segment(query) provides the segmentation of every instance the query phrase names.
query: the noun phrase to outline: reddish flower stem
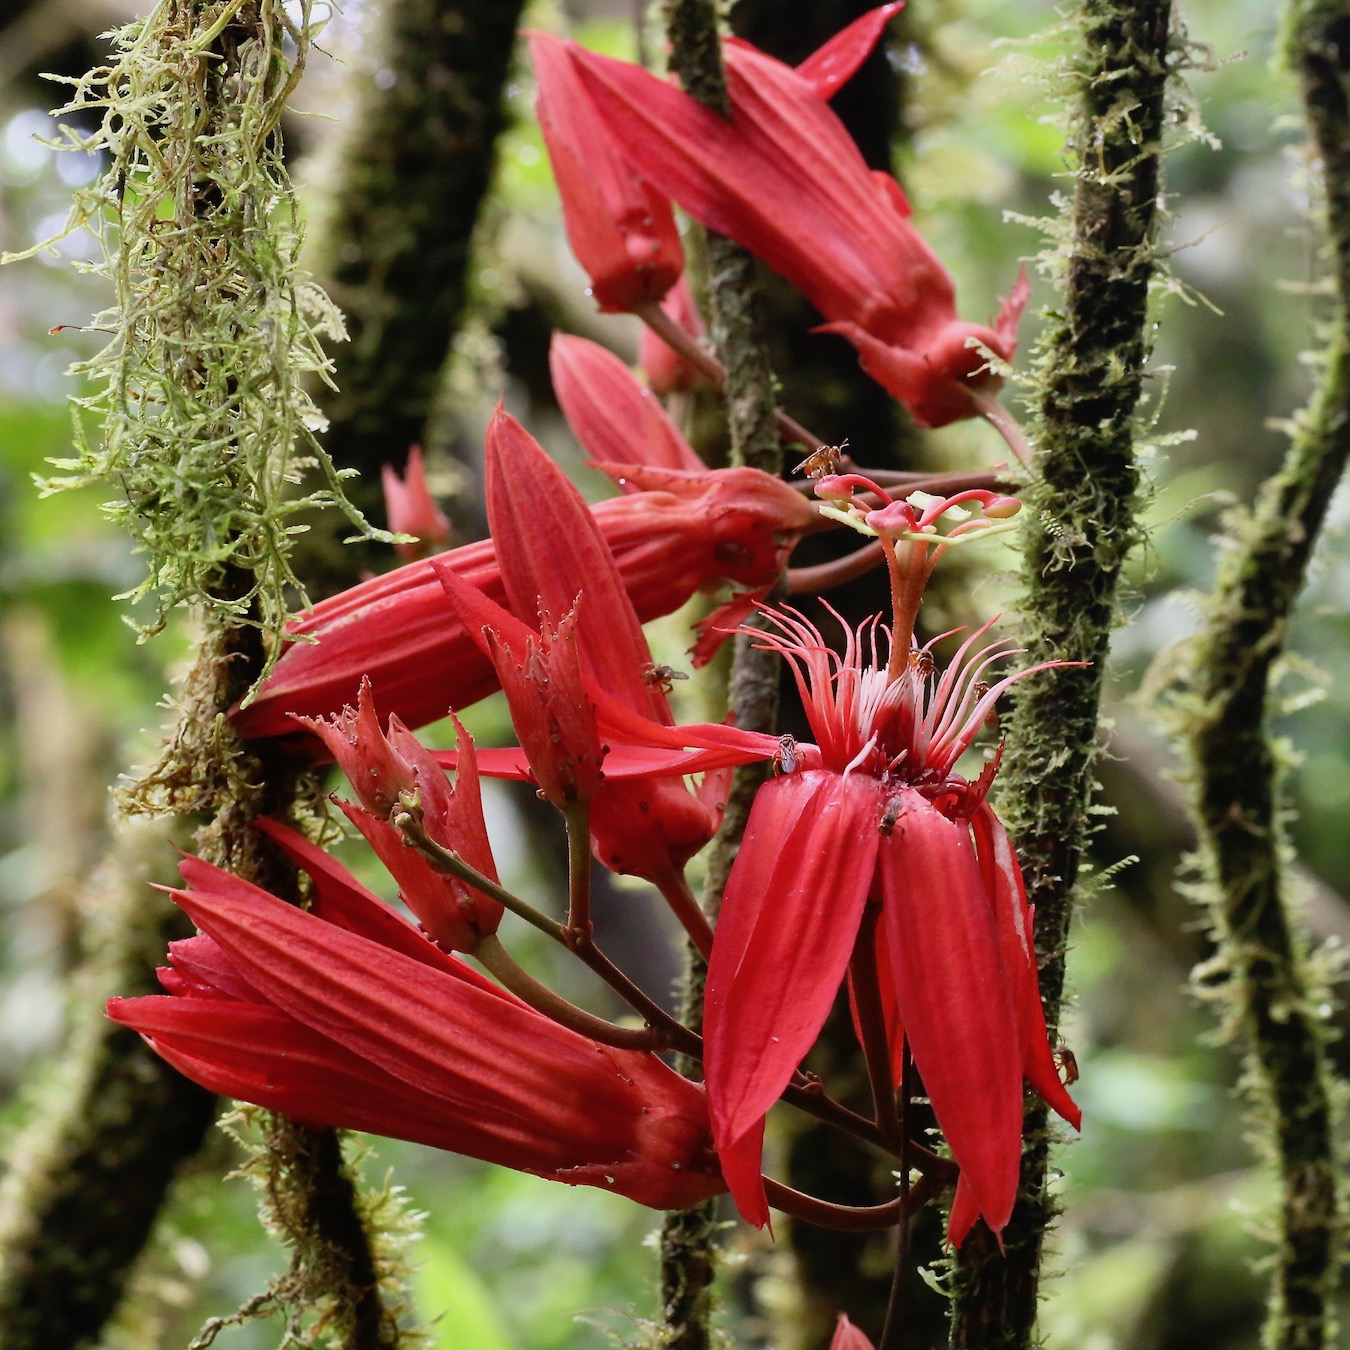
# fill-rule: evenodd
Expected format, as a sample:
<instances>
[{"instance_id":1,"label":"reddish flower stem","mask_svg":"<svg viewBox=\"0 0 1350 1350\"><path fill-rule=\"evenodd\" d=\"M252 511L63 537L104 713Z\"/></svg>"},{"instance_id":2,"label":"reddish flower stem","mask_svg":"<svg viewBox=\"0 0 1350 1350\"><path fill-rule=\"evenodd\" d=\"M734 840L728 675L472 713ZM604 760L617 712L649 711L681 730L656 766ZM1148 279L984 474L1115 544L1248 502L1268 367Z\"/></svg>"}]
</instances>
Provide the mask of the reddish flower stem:
<instances>
[{"instance_id":1,"label":"reddish flower stem","mask_svg":"<svg viewBox=\"0 0 1350 1350\"><path fill-rule=\"evenodd\" d=\"M713 938L713 929L691 889L683 872L679 871L657 881L658 888L696 949L706 962L710 954Z\"/></svg>"},{"instance_id":2,"label":"reddish flower stem","mask_svg":"<svg viewBox=\"0 0 1350 1350\"><path fill-rule=\"evenodd\" d=\"M788 569L787 588L789 594L815 594L823 590L844 584L873 570L884 561L884 553L880 540L875 540L855 550L843 558L809 567Z\"/></svg>"},{"instance_id":3,"label":"reddish flower stem","mask_svg":"<svg viewBox=\"0 0 1350 1350\"><path fill-rule=\"evenodd\" d=\"M764 1181L766 1193L771 1206L802 1221L836 1231L861 1233L882 1231L899 1225L905 1228L908 1215L938 1195L946 1184L926 1176L896 1199L879 1206L848 1206L820 1200L766 1177Z\"/></svg>"},{"instance_id":4,"label":"reddish flower stem","mask_svg":"<svg viewBox=\"0 0 1350 1350\"><path fill-rule=\"evenodd\" d=\"M468 864L459 854L445 848L427 835L419 817L414 812L402 811L392 819L409 844L423 854L436 870L458 877L497 901L505 908L571 951L631 1006L652 1028L665 1034L666 1044L685 1053L701 1057L702 1040L663 1009L648 996L595 946L589 935L579 941L570 928L545 915Z\"/></svg>"},{"instance_id":5,"label":"reddish flower stem","mask_svg":"<svg viewBox=\"0 0 1350 1350\"><path fill-rule=\"evenodd\" d=\"M590 917L590 848L589 807L586 802L572 804L564 814L568 841L569 897L568 920L564 938L568 946L575 949L581 945L590 943L593 926Z\"/></svg>"},{"instance_id":6,"label":"reddish flower stem","mask_svg":"<svg viewBox=\"0 0 1350 1350\"><path fill-rule=\"evenodd\" d=\"M638 305L632 311L662 340L709 380L719 391L725 388L726 370L720 361L705 349L663 310L655 301ZM780 409L775 408L773 414L780 433L786 441L803 444L810 452L821 448L827 443Z\"/></svg>"}]
</instances>

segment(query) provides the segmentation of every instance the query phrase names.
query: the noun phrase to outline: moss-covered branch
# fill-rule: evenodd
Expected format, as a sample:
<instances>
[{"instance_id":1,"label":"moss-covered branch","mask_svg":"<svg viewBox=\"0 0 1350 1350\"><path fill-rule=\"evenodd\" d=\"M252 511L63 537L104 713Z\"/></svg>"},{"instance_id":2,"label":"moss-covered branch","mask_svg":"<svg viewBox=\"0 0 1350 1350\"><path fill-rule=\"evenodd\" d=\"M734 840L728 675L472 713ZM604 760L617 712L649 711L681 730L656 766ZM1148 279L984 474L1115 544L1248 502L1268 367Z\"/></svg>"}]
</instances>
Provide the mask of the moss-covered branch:
<instances>
[{"instance_id":1,"label":"moss-covered branch","mask_svg":"<svg viewBox=\"0 0 1350 1350\"><path fill-rule=\"evenodd\" d=\"M1148 347L1146 317L1159 187L1159 154L1173 41L1169 0L1084 0L1075 18L1081 46L1068 149L1077 174L1063 268L1063 303L1043 343L1039 365L1039 404L1033 430L1039 478L1024 495L1029 508L1024 561L1023 635L1030 663L1055 659L1091 663L1080 668L1051 670L1021 685L1009 723L1000 805L1015 836L1035 914L1047 1024L1057 1026L1063 989L1064 954L1091 799L1103 663L1116 613L1116 589L1122 563L1137 537L1135 417ZM1021 1195L1004 1237L1004 1256L982 1226L966 1241L954 1275L953 1345L971 1350L1026 1347L1033 1343L1043 1236L1055 1210L1045 1188L1049 1139L1043 1107L1028 1110Z\"/></svg>"},{"instance_id":2,"label":"moss-covered branch","mask_svg":"<svg viewBox=\"0 0 1350 1350\"><path fill-rule=\"evenodd\" d=\"M100 319L115 337L91 368L102 388L82 405L102 415L101 442L71 465L78 477L111 477L126 496L115 508L152 560L146 586L165 607L192 602L203 619L200 652L180 694L176 727L160 763L121 796L127 811L195 817L200 855L282 895L296 896L294 870L248 826L258 814L288 815L296 802L299 769L273 749L253 752L240 745L225 720L228 710L261 678L275 650L289 573L285 488L300 446L324 458L310 435L305 375L322 365L317 328L338 321L330 303L295 268L298 225L277 126L307 53L308 5L292 21L279 0L162 0L147 19L118 33L114 62L78 82L76 101L105 109L102 129L93 140L113 157L108 175L78 198L74 217L99 237L118 304ZM91 1125L63 1140L60 1165L29 1169L10 1234L40 1233L13 1266L6 1251L6 1303L23 1314L0 1331L5 1347L73 1345L96 1335L154 1218L178 1162L196 1148L208 1106L157 1067L146 1073L139 1037L95 1032L53 1115ZM379 1260L332 1134L287 1128L286 1155L274 1154L278 1184L293 1203L271 1209L292 1243L308 1301L352 1350L386 1350L398 1337L375 1280ZM164 919L151 904L124 905L121 949L162 946ZM149 971L126 969L123 995L149 983ZM341 502L339 476L330 466L329 487L318 499ZM344 1259L312 1259L341 1245ZM90 1183L72 1196L72 1175Z\"/></svg>"},{"instance_id":3,"label":"moss-covered branch","mask_svg":"<svg viewBox=\"0 0 1350 1350\"><path fill-rule=\"evenodd\" d=\"M776 475L781 471L782 453L775 420L776 390L758 315L756 265L752 256L732 240L709 232L707 246L709 321L715 350L727 372L724 392L734 463L750 465ZM711 1288L716 1266L715 1201L666 1218L661 1237L662 1306L668 1345L674 1350L707 1350L712 1343ZM671 68L689 93L724 116L729 110L714 0L667 0L664 9ZM727 699L740 727L772 731L778 705L778 661L752 648L744 637L737 637ZM751 801L763 779L763 765L737 768L721 829L711 848L703 908L715 916L748 818ZM684 1015L695 1026L701 1021L705 965L691 947L683 991Z\"/></svg>"},{"instance_id":4,"label":"moss-covered branch","mask_svg":"<svg viewBox=\"0 0 1350 1350\"><path fill-rule=\"evenodd\" d=\"M1267 716L1272 666L1284 649L1290 616L1329 502L1350 453L1350 24L1343 4L1296 1L1291 6L1287 56L1299 76L1309 136L1320 161L1325 189L1325 221L1335 300L1322 378L1310 405L1299 418L1283 466L1264 486L1251 519L1240 523L1238 545L1224 557L1204 634L1193 646L1182 716L1191 759L1193 797L1201 834L1202 892L1208 903L1219 954L1202 971L1207 991L1219 984L1250 1047L1247 1083L1256 1103L1256 1121L1281 1177L1280 1221L1264 1344L1283 1350L1320 1350L1334 1341L1333 1295L1343 1233L1336 1153L1322 981L1307 960L1306 941L1289 910L1279 815L1277 757L1271 745Z\"/></svg>"},{"instance_id":5,"label":"moss-covered branch","mask_svg":"<svg viewBox=\"0 0 1350 1350\"><path fill-rule=\"evenodd\" d=\"M196 1151L215 1113L215 1098L162 1062L136 1034L105 1019L102 1008L107 996L157 993L153 975L169 939L188 936L191 927L167 898L149 886L173 871L174 853L168 831L154 827L123 830L105 863L92 874L81 910L87 919L81 942L87 955L75 989L74 1023L58 1077L38 1092L29 1123L9 1142L7 1173L0 1191L0 1346L5 1350L59 1350L93 1342L120 1298L126 1273L147 1239L179 1162Z\"/></svg>"}]
</instances>

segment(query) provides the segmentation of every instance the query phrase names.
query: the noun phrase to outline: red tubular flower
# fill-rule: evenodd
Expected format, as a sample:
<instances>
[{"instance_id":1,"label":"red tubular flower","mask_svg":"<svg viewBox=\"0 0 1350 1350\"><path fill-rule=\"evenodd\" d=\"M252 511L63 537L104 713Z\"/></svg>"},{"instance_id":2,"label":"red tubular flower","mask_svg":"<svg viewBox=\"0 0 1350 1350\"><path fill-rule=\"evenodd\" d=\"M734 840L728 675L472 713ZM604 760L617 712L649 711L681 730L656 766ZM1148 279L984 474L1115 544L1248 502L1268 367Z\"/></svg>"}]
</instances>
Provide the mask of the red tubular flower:
<instances>
[{"instance_id":1,"label":"red tubular flower","mask_svg":"<svg viewBox=\"0 0 1350 1350\"><path fill-rule=\"evenodd\" d=\"M695 368L650 329L645 324L639 338L638 360L647 377L648 385L653 392L662 395L691 390L707 380ZM661 307L672 320L696 341L703 337L703 328L686 278L684 274L661 302Z\"/></svg>"},{"instance_id":2,"label":"red tubular flower","mask_svg":"<svg viewBox=\"0 0 1350 1350\"><path fill-rule=\"evenodd\" d=\"M893 177L869 170L851 137L824 99L865 55L888 16L874 10L796 71L737 39L727 40L724 52L731 112L729 122L641 68L568 46L567 51L598 112L640 173L707 227L735 239L800 288L827 320L825 327L853 341L868 372L904 403L919 424L933 427L978 414L1006 423L993 401L1001 382L977 347L985 347L1005 362L1013 357L1017 322L1027 297L1023 276L992 327L968 324L957 317L952 279L910 220L910 207Z\"/></svg>"},{"instance_id":3,"label":"red tubular flower","mask_svg":"<svg viewBox=\"0 0 1350 1350\"><path fill-rule=\"evenodd\" d=\"M337 803L366 839L400 887L400 897L421 922L430 939L445 950L473 951L484 934L495 933L503 915L500 904L460 879L435 871L424 857L406 846L402 836L389 819L404 794L417 794L427 832L434 841L460 854L471 866L494 881L499 880L484 821L473 740L458 722L457 779L451 788L441 766L396 717L390 719L388 734L381 731L366 681L361 683L356 710L348 707L330 719L299 719L321 740L347 776L361 804Z\"/></svg>"},{"instance_id":4,"label":"red tubular flower","mask_svg":"<svg viewBox=\"0 0 1350 1350\"><path fill-rule=\"evenodd\" d=\"M896 1013L944 1134L962 1170L961 1204L949 1234L958 1244L978 1213L997 1233L1010 1215L1017 1187L1024 1075L1058 1113L1077 1126L1080 1115L1055 1074L1040 1008L1031 919L1013 851L985 798L994 766L971 784L954 771L1005 688L1029 669L986 686L980 680L992 664L1012 654L1004 641L976 650L987 625L967 639L942 676L934 674L930 648L914 649L907 660L889 661L885 631L875 619L848 637L843 655L832 653L816 628L791 611L763 611L774 627L761 641L789 659L818 745L797 747L794 768L759 790L727 888L709 967L705 1012L706 1072L715 1141L737 1206L752 1223L767 1219L758 1158L763 1119L816 1037L849 964L866 899L878 899Z\"/></svg>"},{"instance_id":5,"label":"red tubular flower","mask_svg":"<svg viewBox=\"0 0 1350 1350\"><path fill-rule=\"evenodd\" d=\"M550 348L550 367L555 395L572 431L592 459L608 464L679 470L702 475L707 468L675 426L650 390L642 387L621 360L600 345L583 338L554 333ZM621 483L628 491L641 491L638 483Z\"/></svg>"},{"instance_id":6,"label":"red tubular flower","mask_svg":"<svg viewBox=\"0 0 1350 1350\"><path fill-rule=\"evenodd\" d=\"M321 602L288 626L288 634L300 639L290 646L248 706L234 709L231 723L247 738L293 734L292 714L318 716L355 702L362 677L368 677L381 719L395 713L412 728L443 717L449 706L462 710L497 689L497 676L490 662L448 609L437 569L448 568L499 603L506 601L495 543L489 539L402 567ZM800 535L814 517L814 508L782 481L751 468L683 472L610 468L614 474L626 472L646 490L600 502L590 510L610 549L636 613L643 622L677 610L696 591L729 582L757 590L773 584Z\"/></svg>"},{"instance_id":7,"label":"red tubular flower","mask_svg":"<svg viewBox=\"0 0 1350 1350\"><path fill-rule=\"evenodd\" d=\"M426 481L421 449L415 445L409 454L405 475L401 478L391 465L382 466L382 483L389 529L394 533L414 535L415 542L395 545L400 555L409 559L416 559L445 548L451 539L451 523L431 497Z\"/></svg>"},{"instance_id":8,"label":"red tubular flower","mask_svg":"<svg viewBox=\"0 0 1350 1350\"><path fill-rule=\"evenodd\" d=\"M656 1055L601 1046L548 1020L427 942L330 860L317 867L315 908L307 914L220 869L190 859L183 868L191 889L172 893L205 935L170 945L171 968L160 972L167 995L109 1000L109 1017L142 1033L160 1055L207 1089L283 1111L308 1124L358 1129L420 1142L566 1183L597 1186L657 1208L684 1208L725 1190L709 1146L707 1112L702 1090L667 1068ZM310 867L305 849L291 843L301 865Z\"/></svg>"},{"instance_id":9,"label":"red tubular flower","mask_svg":"<svg viewBox=\"0 0 1350 1350\"><path fill-rule=\"evenodd\" d=\"M591 280L591 292L602 311L625 311L642 302L661 299L683 272L684 256L670 203L637 175L597 115L558 39L536 31L527 38L538 87L537 112L561 199L564 226L573 253Z\"/></svg>"},{"instance_id":10,"label":"red tubular flower","mask_svg":"<svg viewBox=\"0 0 1350 1350\"><path fill-rule=\"evenodd\" d=\"M594 690L609 728L640 746L661 744L677 749L695 742L677 728L624 582L602 534L579 493L518 422L499 410L487 430L486 493L491 530L499 546L504 587L515 614L557 610L575 599L575 652L587 686L572 695L584 704ZM662 885L674 877L715 832L721 813L685 787L678 775L691 771L687 764L649 778L634 776L598 782L590 802L590 824L595 855L612 870L636 874ZM769 755L775 742L723 728L720 739L738 760ZM472 620L473 598L451 573L442 580L463 621ZM484 613L489 636L495 631L491 618ZM529 760L543 786L533 753ZM704 744L713 728L702 728Z\"/></svg>"}]
</instances>

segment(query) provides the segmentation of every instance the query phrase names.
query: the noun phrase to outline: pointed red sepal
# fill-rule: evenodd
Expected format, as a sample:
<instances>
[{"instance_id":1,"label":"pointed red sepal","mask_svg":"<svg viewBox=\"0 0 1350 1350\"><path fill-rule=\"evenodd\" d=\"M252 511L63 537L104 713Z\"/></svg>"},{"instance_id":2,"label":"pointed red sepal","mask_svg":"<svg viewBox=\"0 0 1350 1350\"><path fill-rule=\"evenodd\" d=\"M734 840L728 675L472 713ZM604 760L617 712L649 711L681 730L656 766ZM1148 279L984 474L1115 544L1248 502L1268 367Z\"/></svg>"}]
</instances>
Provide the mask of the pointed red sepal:
<instances>
[{"instance_id":1,"label":"pointed red sepal","mask_svg":"<svg viewBox=\"0 0 1350 1350\"><path fill-rule=\"evenodd\" d=\"M840 1312L830 1346L830 1350L874 1350L872 1343L865 1334L853 1325L846 1314ZM887 8L898 8L898 6L887 6Z\"/></svg>"},{"instance_id":2,"label":"pointed red sepal","mask_svg":"<svg viewBox=\"0 0 1350 1350\"><path fill-rule=\"evenodd\" d=\"M645 324L639 338L638 361L646 375L650 391L660 395L688 391L708 383L707 378ZM667 316L697 343L703 338L703 327L686 276L682 277L661 302L661 308Z\"/></svg>"},{"instance_id":3,"label":"pointed red sepal","mask_svg":"<svg viewBox=\"0 0 1350 1350\"><path fill-rule=\"evenodd\" d=\"M415 445L410 451L405 472L402 478L392 465L383 465L381 478L389 530L395 533L414 535L414 542L395 545L396 551L406 559L416 559L446 548L452 536L450 521L431 496L426 480L421 448Z\"/></svg>"},{"instance_id":4,"label":"pointed red sepal","mask_svg":"<svg viewBox=\"0 0 1350 1350\"><path fill-rule=\"evenodd\" d=\"M458 853L466 862L495 882L498 875L483 815L478 771L472 739L458 721L454 721L459 743L456 783L452 789L435 757L394 717L386 734L380 732L363 683L363 707L355 713L349 708L330 721L315 718L310 725L351 762L343 765L359 796L364 785L372 806L337 803L369 843L400 887L400 895L435 943L446 950L473 951L482 935L496 932L503 913L500 903L458 878L435 871L423 856L406 846L402 835L389 819L401 798L388 802L388 777L379 777L380 791L370 791L366 777L389 763L401 767L404 778L401 794L416 796L428 835L437 843Z\"/></svg>"},{"instance_id":5,"label":"pointed red sepal","mask_svg":"<svg viewBox=\"0 0 1350 1350\"><path fill-rule=\"evenodd\" d=\"M959 1249L980 1216L979 1204L963 1171L958 1177L948 1221L947 1240L952 1249Z\"/></svg>"},{"instance_id":6,"label":"pointed red sepal","mask_svg":"<svg viewBox=\"0 0 1350 1350\"><path fill-rule=\"evenodd\" d=\"M721 1171L738 1211L746 1222L759 1229L770 1227L770 1216L761 1169L766 1118L761 1117L738 1138L717 1148Z\"/></svg>"},{"instance_id":7,"label":"pointed red sepal","mask_svg":"<svg viewBox=\"0 0 1350 1350\"><path fill-rule=\"evenodd\" d=\"M618 465L630 464L706 473L706 467L668 417L651 390L641 387L623 361L598 344L582 338L554 333L550 348L550 367L555 395L572 431L590 458ZM638 490L639 485L630 480L629 491Z\"/></svg>"},{"instance_id":8,"label":"pointed red sepal","mask_svg":"<svg viewBox=\"0 0 1350 1350\"><path fill-rule=\"evenodd\" d=\"M591 292L602 311L625 311L642 302L660 299L683 273L684 257L670 203L639 177L598 116L575 74L563 40L535 31L527 39L538 87L537 113L561 198L564 227L574 254L591 279Z\"/></svg>"},{"instance_id":9,"label":"pointed red sepal","mask_svg":"<svg viewBox=\"0 0 1350 1350\"><path fill-rule=\"evenodd\" d=\"M756 793L743 842L730 875L712 949L705 998L705 1069L716 1144L733 1145L767 1113L816 1039L844 977L873 875L878 844L879 782L864 776L815 771L774 778Z\"/></svg>"},{"instance_id":10,"label":"pointed red sepal","mask_svg":"<svg viewBox=\"0 0 1350 1350\"><path fill-rule=\"evenodd\" d=\"M351 784L362 807L380 819L386 819L397 806L400 794L415 789L416 771L385 736L376 711L369 679L363 677L360 683L355 708L349 705L329 717L294 717L321 740Z\"/></svg>"},{"instance_id":11,"label":"pointed red sepal","mask_svg":"<svg viewBox=\"0 0 1350 1350\"><path fill-rule=\"evenodd\" d=\"M1022 1041L998 928L967 824L945 818L916 789L900 789L901 808L890 834L882 839L879 857L883 910L899 1008L914 1060L940 1126L990 1228L999 1233L1010 1217L1018 1184L1022 1123Z\"/></svg>"},{"instance_id":12,"label":"pointed red sepal","mask_svg":"<svg viewBox=\"0 0 1350 1350\"><path fill-rule=\"evenodd\" d=\"M796 73L810 83L819 99L829 100L854 74L871 53L889 21L904 7L904 0L894 1L867 12L834 35L796 67Z\"/></svg>"},{"instance_id":13,"label":"pointed red sepal","mask_svg":"<svg viewBox=\"0 0 1350 1350\"><path fill-rule=\"evenodd\" d=\"M1047 1105L1075 1129L1081 1129L1081 1111L1061 1081L1049 1042L1040 994L1031 908L1027 904L1021 870L1004 826L988 803L981 800L971 819L980 864L1002 939L1005 965L1011 974L1013 998L1021 1037L1023 1074Z\"/></svg>"},{"instance_id":14,"label":"pointed red sepal","mask_svg":"<svg viewBox=\"0 0 1350 1350\"><path fill-rule=\"evenodd\" d=\"M582 597L578 620L579 651L585 674L600 688L641 715L668 723L672 720L663 694L642 675L653 663L640 623L606 542L576 488L519 423L499 408L488 426L485 461L486 497L493 538L497 541L504 583L512 611L522 618L543 609L560 614Z\"/></svg>"},{"instance_id":15,"label":"pointed red sepal","mask_svg":"<svg viewBox=\"0 0 1350 1350\"><path fill-rule=\"evenodd\" d=\"M711 612L696 625L697 638L690 650L691 665L700 670L711 661L726 640L735 634L767 597L771 586L755 590L735 592L730 598Z\"/></svg>"}]
</instances>

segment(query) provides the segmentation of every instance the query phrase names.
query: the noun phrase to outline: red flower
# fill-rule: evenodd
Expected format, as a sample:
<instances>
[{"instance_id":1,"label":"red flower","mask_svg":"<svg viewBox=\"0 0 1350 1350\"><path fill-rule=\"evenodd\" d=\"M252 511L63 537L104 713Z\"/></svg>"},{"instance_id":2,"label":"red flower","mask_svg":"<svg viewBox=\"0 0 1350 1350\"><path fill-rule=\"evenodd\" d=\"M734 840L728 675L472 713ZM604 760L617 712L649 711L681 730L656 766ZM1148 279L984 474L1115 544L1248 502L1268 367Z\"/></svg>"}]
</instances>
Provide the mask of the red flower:
<instances>
[{"instance_id":1,"label":"red flower","mask_svg":"<svg viewBox=\"0 0 1350 1350\"><path fill-rule=\"evenodd\" d=\"M291 714L317 716L355 702L362 677L369 678L374 702L382 718L395 714L413 728L444 716L449 706L462 710L499 687L493 666L448 608L437 570L447 567L500 604L506 601L495 543L487 539L400 568L319 603L287 627L295 639L249 705L233 710L232 725L245 738L295 733ZM780 480L750 468L680 472L626 469L646 490L600 502L590 510L610 549L638 617L644 622L679 608L696 591L728 582L754 589L766 588L776 579L801 533L814 517L814 507Z\"/></svg>"},{"instance_id":2,"label":"red flower","mask_svg":"<svg viewBox=\"0 0 1350 1350\"><path fill-rule=\"evenodd\" d=\"M608 758L602 779L591 783L590 824L595 855L612 870L640 875L668 889L688 861L711 837L720 822L720 805L690 793L680 778L694 770L682 748L689 745L711 746L725 752L702 764L714 768L770 755L777 742L730 728L677 728L623 579L595 522L575 487L515 420L499 410L489 425L486 485L489 518L501 559L503 584L515 615L557 611L572 602L575 644L569 649L580 669L555 696L572 703L574 715L593 726L589 705L594 702L607 731L633 746L675 750L652 776L610 774ZM510 615L493 616L458 577L447 570L442 581L466 628L486 631L488 644L508 643L523 651L523 639L512 636ZM531 748L540 738L515 719L537 781L547 790L562 743Z\"/></svg>"},{"instance_id":3,"label":"red flower","mask_svg":"<svg viewBox=\"0 0 1350 1350\"><path fill-rule=\"evenodd\" d=\"M597 115L558 39L536 31L527 38L538 87L537 112L561 198L564 226L574 254L591 279L591 292L602 311L626 311L641 302L661 299L683 273L684 257L670 203L637 175Z\"/></svg>"},{"instance_id":4,"label":"red flower","mask_svg":"<svg viewBox=\"0 0 1350 1350\"><path fill-rule=\"evenodd\" d=\"M896 1013L940 1125L960 1166L965 1192L995 1232L1008 1221L1018 1184L1024 1074L1055 1109L1076 1125L1079 1114L1058 1080L1041 1015L1030 917L1014 855L1001 825L985 802L993 767L972 784L954 771L1005 687L1031 670L982 685L988 667L1012 654L1004 641L976 650L987 625L967 639L943 675L934 674L929 647L888 662L887 633L876 619L850 634L842 657L831 651L816 628L791 611L763 611L775 629L761 638L790 661L818 745L796 747L794 769L759 790L727 889L709 966L705 1014L706 1071L715 1138L726 1179L744 1216L759 1224L768 1219L758 1170L763 1118L814 1041L849 965L865 904L879 903ZM959 1243L975 1214L950 1230Z\"/></svg>"},{"instance_id":5,"label":"red flower","mask_svg":"<svg viewBox=\"0 0 1350 1350\"><path fill-rule=\"evenodd\" d=\"M976 414L1007 421L993 403L1002 378L987 369L981 346L1005 361L1013 356L1017 321L1026 299L1025 279L1020 280L992 328L959 320L951 277L912 223L905 195L890 175L871 171L824 96L854 70L889 14L873 10L796 70L733 38L723 46L731 111L729 122L643 69L568 46L568 53L599 114L640 173L708 228L733 237L800 288L826 318L825 330L840 332L858 347L864 368L902 402L921 425L936 426Z\"/></svg>"},{"instance_id":6,"label":"red flower","mask_svg":"<svg viewBox=\"0 0 1350 1350\"><path fill-rule=\"evenodd\" d=\"M389 819L404 794L416 794L422 810L424 827L435 842L460 854L472 867L495 882L499 878L484 822L474 741L457 721L457 779L452 789L440 764L396 718L391 718L387 734L381 731L366 681L362 681L356 710L348 707L332 718L298 719L318 736L351 782L360 805L338 800L338 805L366 839L400 887L400 897L420 921L429 938L445 950L474 951L482 935L496 932L502 916L501 904L456 877L435 871L419 853L407 847L401 834Z\"/></svg>"},{"instance_id":7,"label":"red flower","mask_svg":"<svg viewBox=\"0 0 1350 1350\"><path fill-rule=\"evenodd\" d=\"M707 468L673 423L651 391L642 387L619 358L598 344L579 337L555 334L550 345L550 367L555 395L573 433L592 459L609 465L626 491L641 491L639 484L623 480L619 466L674 469L702 475Z\"/></svg>"},{"instance_id":8,"label":"red flower","mask_svg":"<svg viewBox=\"0 0 1350 1350\"><path fill-rule=\"evenodd\" d=\"M446 547L451 539L451 523L431 497L426 481L421 449L414 445L409 454L405 475L401 478L391 464L382 467L382 484L389 528L392 532L416 536L414 542L395 545L400 555L409 559L415 559Z\"/></svg>"},{"instance_id":9,"label":"red flower","mask_svg":"<svg viewBox=\"0 0 1350 1350\"><path fill-rule=\"evenodd\" d=\"M160 972L167 995L108 1001L109 1017L142 1033L160 1055L207 1089L284 1112L307 1124L356 1129L409 1139L571 1184L595 1185L657 1208L687 1207L724 1190L709 1143L703 1090L669 1070L655 1054L604 1047L550 1021L428 942L322 853L280 826L267 829L316 880L314 908L305 913L220 869L190 858L182 866L189 888L172 894L205 935L170 945L171 967Z\"/></svg>"}]
</instances>

